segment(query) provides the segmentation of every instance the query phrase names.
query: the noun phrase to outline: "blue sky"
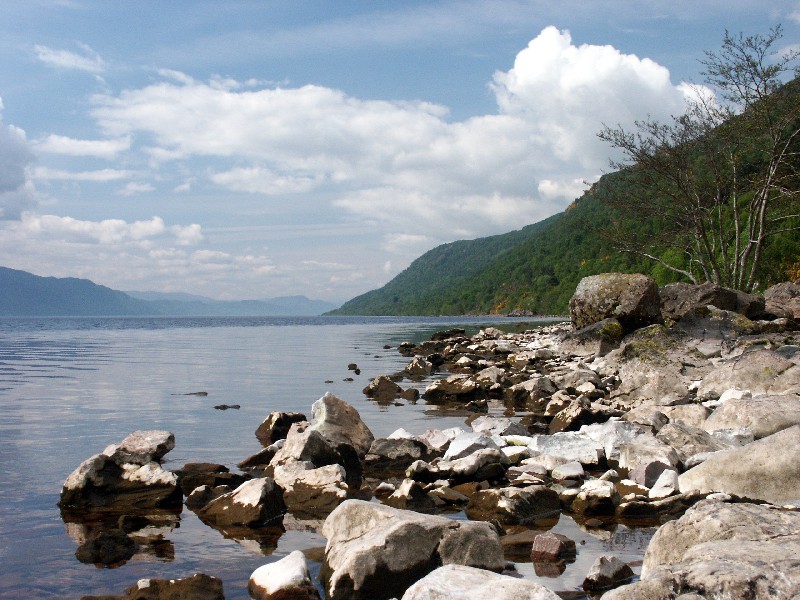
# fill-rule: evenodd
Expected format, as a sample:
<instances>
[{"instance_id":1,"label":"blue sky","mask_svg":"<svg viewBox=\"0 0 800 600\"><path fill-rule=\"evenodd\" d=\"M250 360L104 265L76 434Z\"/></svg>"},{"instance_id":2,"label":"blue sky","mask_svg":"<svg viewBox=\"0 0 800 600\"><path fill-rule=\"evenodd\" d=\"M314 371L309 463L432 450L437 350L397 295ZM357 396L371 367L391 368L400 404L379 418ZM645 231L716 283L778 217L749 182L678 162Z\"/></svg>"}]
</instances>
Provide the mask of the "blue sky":
<instances>
[{"instance_id":1,"label":"blue sky","mask_svg":"<svg viewBox=\"0 0 800 600\"><path fill-rule=\"evenodd\" d=\"M595 136L603 124L628 124L649 114L663 119L680 111L692 84L700 83L702 51L718 49L725 31L761 34L782 23L785 47L800 44L800 2L796 1L470 1L215 1L0 0L0 264L42 275L83 277L122 290L184 291L228 300L296 294L339 302L384 284L424 252L441 243L508 232L562 210L608 167L609 151Z\"/></svg>"}]
</instances>

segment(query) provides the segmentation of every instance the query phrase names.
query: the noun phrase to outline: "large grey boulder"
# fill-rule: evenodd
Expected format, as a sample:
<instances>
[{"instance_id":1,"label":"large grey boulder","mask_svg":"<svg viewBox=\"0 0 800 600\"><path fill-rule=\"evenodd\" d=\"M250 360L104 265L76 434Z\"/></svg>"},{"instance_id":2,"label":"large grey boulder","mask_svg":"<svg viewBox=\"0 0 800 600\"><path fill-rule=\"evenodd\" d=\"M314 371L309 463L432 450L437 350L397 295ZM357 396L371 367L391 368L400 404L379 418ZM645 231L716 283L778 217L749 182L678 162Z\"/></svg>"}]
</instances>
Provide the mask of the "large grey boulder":
<instances>
[{"instance_id":1,"label":"large grey boulder","mask_svg":"<svg viewBox=\"0 0 800 600\"><path fill-rule=\"evenodd\" d=\"M715 399L728 389L735 388L749 391L753 394L779 394L800 384L800 368L796 367L795 363L773 350L758 348L743 353L719 365L704 377L697 391L697 396L702 399Z\"/></svg>"},{"instance_id":2,"label":"large grey boulder","mask_svg":"<svg viewBox=\"0 0 800 600\"><path fill-rule=\"evenodd\" d=\"M742 447L715 453L702 463L679 476L680 492L685 493L694 490L702 492L722 492L742 497L776 503L782 503L800 500L800 425L796 425Z\"/></svg>"},{"instance_id":3,"label":"large grey boulder","mask_svg":"<svg viewBox=\"0 0 800 600\"><path fill-rule=\"evenodd\" d=\"M783 395L764 395L753 397L748 395L727 400L708 417L702 427L707 431L712 431L722 429L749 429L757 440L792 426L800 424L800 395L794 394Z\"/></svg>"},{"instance_id":4,"label":"large grey boulder","mask_svg":"<svg viewBox=\"0 0 800 600\"><path fill-rule=\"evenodd\" d=\"M498 572L502 570L505 563L499 538L496 532L488 523L450 520L444 517L425 515L358 500L348 500L332 512L325 521L322 532L327 539L324 563L320 574L330 600L349 599L379 599L398 597L412 584L441 565L460 564Z\"/></svg>"},{"instance_id":5,"label":"large grey boulder","mask_svg":"<svg viewBox=\"0 0 800 600\"><path fill-rule=\"evenodd\" d=\"M407 589L401 600L485 600L489 597L493 600L558 600L559 596L545 587L535 582L490 572L482 569L460 565L445 565L433 571Z\"/></svg>"},{"instance_id":6,"label":"large grey boulder","mask_svg":"<svg viewBox=\"0 0 800 600\"><path fill-rule=\"evenodd\" d=\"M688 458L697 454L727 449L729 445L724 443L703 430L678 421L669 423L663 426L656 435L657 439L673 448L681 462L685 463Z\"/></svg>"},{"instance_id":7,"label":"large grey boulder","mask_svg":"<svg viewBox=\"0 0 800 600\"><path fill-rule=\"evenodd\" d=\"M464 433L459 435L453 439L443 457L443 460L448 461L455 460L466 457L480 450L491 449L499 450L498 444L493 440L491 436L481 432L472 431Z\"/></svg>"},{"instance_id":8,"label":"large grey boulder","mask_svg":"<svg viewBox=\"0 0 800 600\"><path fill-rule=\"evenodd\" d=\"M571 321L577 330L608 318L616 318L625 331L632 331L646 325L661 322L661 309L658 288L654 280L644 275L638 274L608 273L583 278L579 283L569 303Z\"/></svg>"},{"instance_id":9,"label":"large grey boulder","mask_svg":"<svg viewBox=\"0 0 800 600\"><path fill-rule=\"evenodd\" d=\"M659 599L672 600L678 597L729 598L752 600L763 598L795 598L800 586L800 513L754 504L706 500L698 503L678 519L664 524L652 538L645 554L640 581L604 595L604 600L646 600Z\"/></svg>"},{"instance_id":10,"label":"large grey boulder","mask_svg":"<svg viewBox=\"0 0 800 600\"><path fill-rule=\"evenodd\" d=\"M336 443L319 431L309 428L303 429L303 424L293 424L283 445L276 453L270 462L270 466L274 469L282 465L292 463L310 463L310 468L318 468L330 465L340 465L344 468L347 483L352 487L356 488L361 484L362 466L359 457L355 448L348 443Z\"/></svg>"},{"instance_id":11,"label":"large grey boulder","mask_svg":"<svg viewBox=\"0 0 800 600\"><path fill-rule=\"evenodd\" d=\"M667 285L659 289L659 294L662 304L662 314L665 319L671 319L677 321L693 310L711 305L723 310L735 311L737 307L737 295L735 291L710 282L697 285L680 282L676 282Z\"/></svg>"},{"instance_id":12,"label":"large grey boulder","mask_svg":"<svg viewBox=\"0 0 800 600\"><path fill-rule=\"evenodd\" d=\"M174 445L174 437L170 432L154 431L138 431L129 435L119 444L109 446L104 451L85 460L68 476L62 488L59 505L64 510L76 514L87 511L134 512L158 508L181 508L182 495L176 474L163 468L159 461Z\"/></svg>"},{"instance_id":13,"label":"large grey boulder","mask_svg":"<svg viewBox=\"0 0 800 600\"><path fill-rule=\"evenodd\" d=\"M271 478L257 478L244 483L234 490L211 501L197 511L198 516L218 527L236 526L249 527L255 527L260 526L281 515L285 512L285 506L282 498L283 492Z\"/></svg>"},{"instance_id":14,"label":"large grey boulder","mask_svg":"<svg viewBox=\"0 0 800 600\"><path fill-rule=\"evenodd\" d=\"M330 393L327 393L312 405L312 417L309 428L314 431L318 431L335 445L346 444L353 446L362 458L368 451L374 439L374 435L362 420L357 410L345 401Z\"/></svg>"},{"instance_id":15,"label":"large grey boulder","mask_svg":"<svg viewBox=\"0 0 800 600\"><path fill-rule=\"evenodd\" d=\"M764 297L768 305L779 308L793 314L795 319L800 319L800 286L798 283L785 282L769 287L764 293Z\"/></svg>"}]
</instances>

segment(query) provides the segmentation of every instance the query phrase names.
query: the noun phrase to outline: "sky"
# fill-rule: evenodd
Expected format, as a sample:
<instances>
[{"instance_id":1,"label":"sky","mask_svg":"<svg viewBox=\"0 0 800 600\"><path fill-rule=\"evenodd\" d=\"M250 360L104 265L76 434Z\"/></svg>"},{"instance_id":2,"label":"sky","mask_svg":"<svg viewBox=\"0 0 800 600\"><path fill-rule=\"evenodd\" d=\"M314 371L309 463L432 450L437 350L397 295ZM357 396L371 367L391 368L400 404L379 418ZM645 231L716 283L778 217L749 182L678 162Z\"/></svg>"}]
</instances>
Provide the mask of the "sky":
<instances>
[{"instance_id":1,"label":"sky","mask_svg":"<svg viewBox=\"0 0 800 600\"><path fill-rule=\"evenodd\" d=\"M541 0L286 0L169 0L0 0L0 265L47 276L87 278L113 289L193 293L230 301L300 294L338 303L385 284L426 251L442 243L506 233L562 211L608 168L612 152L596 135L603 125L627 125L649 116L663 120L682 111L687 97L702 81L703 52L719 49L725 32L763 34L778 23L784 27L783 47L800 45L800 0L565 0L557 2Z\"/></svg>"}]
</instances>

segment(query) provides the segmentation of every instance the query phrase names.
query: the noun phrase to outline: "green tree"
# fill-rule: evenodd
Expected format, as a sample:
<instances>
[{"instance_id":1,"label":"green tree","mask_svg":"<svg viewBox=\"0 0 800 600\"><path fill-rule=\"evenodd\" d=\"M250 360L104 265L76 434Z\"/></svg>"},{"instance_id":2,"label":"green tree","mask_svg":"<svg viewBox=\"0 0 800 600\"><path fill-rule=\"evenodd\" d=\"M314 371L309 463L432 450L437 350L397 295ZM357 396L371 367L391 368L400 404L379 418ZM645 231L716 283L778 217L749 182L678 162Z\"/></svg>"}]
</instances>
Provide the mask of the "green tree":
<instances>
[{"instance_id":1,"label":"green tree","mask_svg":"<svg viewBox=\"0 0 800 600\"><path fill-rule=\"evenodd\" d=\"M597 136L623 152L623 160L611 162L621 175L608 181L603 192L606 199L622 216L614 232L615 245L621 250L642 255L696 283L708 281L749 291L759 286L758 273L768 238L794 229L799 208L800 82L796 79L786 83L789 73L797 74L798 51L778 52L777 43L782 37L782 27L776 26L766 35L749 36L725 34L720 52L707 52L703 63L706 87L695 86L695 98L688 102L686 112L664 123L650 118L636 122L633 130L604 126ZM647 219L659 225L653 228L625 227L626 218L629 225Z\"/></svg>"}]
</instances>

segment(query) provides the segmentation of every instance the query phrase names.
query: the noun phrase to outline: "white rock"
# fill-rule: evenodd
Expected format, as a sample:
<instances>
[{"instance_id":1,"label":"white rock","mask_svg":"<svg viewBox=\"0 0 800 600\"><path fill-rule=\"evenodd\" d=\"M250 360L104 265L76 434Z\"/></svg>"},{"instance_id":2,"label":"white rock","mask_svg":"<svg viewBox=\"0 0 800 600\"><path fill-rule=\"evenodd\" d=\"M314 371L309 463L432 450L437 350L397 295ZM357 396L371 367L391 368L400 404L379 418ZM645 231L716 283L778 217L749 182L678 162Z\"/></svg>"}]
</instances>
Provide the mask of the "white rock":
<instances>
[{"instance_id":1,"label":"white rock","mask_svg":"<svg viewBox=\"0 0 800 600\"><path fill-rule=\"evenodd\" d=\"M678 474L675 470L667 469L659 476L654 485L650 490L648 494L650 499L662 499L670 496L676 493L679 487Z\"/></svg>"},{"instance_id":2,"label":"white rock","mask_svg":"<svg viewBox=\"0 0 800 600\"><path fill-rule=\"evenodd\" d=\"M314 597L315 589L310 577L305 557L302 552L296 550L279 561L261 566L251 574L248 587L251 597L261 600L273 598L276 594L281 593L281 597L290 597L291 592L297 593L299 599L301 591L307 593L301 597L306 598L319 597L318 593Z\"/></svg>"}]
</instances>

